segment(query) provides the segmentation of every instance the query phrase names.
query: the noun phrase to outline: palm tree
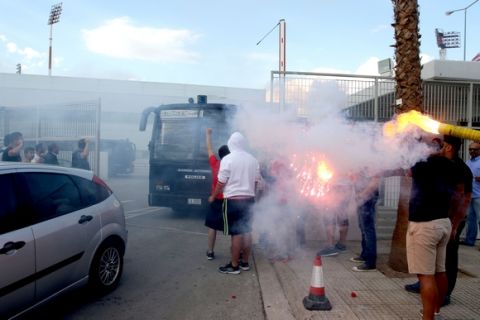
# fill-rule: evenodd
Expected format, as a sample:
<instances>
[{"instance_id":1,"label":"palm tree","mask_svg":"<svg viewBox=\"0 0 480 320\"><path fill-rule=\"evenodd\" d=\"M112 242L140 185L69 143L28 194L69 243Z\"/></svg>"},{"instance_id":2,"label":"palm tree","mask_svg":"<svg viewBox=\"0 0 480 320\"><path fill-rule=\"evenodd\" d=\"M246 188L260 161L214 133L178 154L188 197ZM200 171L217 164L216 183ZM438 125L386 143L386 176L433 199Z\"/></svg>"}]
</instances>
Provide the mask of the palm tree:
<instances>
[{"instance_id":1,"label":"palm tree","mask_svg":"<svg viewBox=\"0 0 480 320\"><path fill-rule=\"evenodd\" d=\"M421 74L420 49L419 19L418 0L392 0L394 11L394 16L395 22L391 25L394 27L395 39L395 56L396 64L395 69L396 91L395 91L397 102L396 113L406 112L412 110L423 111L423 98ZM396 271L408 272L406 257L406 233L408 225L408 205L411 183L411 178L402 177L400 185L400 194L397 212L397 219L393 234L390 254L389 259L389 266Z\"/></svg>"}]
</instances>

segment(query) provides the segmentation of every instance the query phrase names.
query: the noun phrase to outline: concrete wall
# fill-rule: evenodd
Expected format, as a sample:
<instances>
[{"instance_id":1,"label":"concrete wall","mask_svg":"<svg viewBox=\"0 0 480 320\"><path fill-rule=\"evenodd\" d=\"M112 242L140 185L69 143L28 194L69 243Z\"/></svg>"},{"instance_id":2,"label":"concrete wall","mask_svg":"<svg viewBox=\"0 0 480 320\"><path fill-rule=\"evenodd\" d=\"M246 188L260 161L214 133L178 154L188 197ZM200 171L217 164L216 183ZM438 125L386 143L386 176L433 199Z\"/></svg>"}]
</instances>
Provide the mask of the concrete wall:
<instances>
[{"instance_id":1,"label":"concrete wall","mask_svg":"<svg viewBox=\"0 0 480 320\"><path fill-rule=\"evenodd\" d=\"M145 150L150 136L150 131L139 132L138 127L141 112L147 107L170 103L181 103L186 102L190 96L196 99L196 95L208 95L208 102L227 103L242 105L261 103L265 103L266 89L237 88L186 84L162 83L134 81L81 78L17 74L8 74L0 73L0 107L56 105L89 100L100 100L102 113L101 126L101 137L111 139L129 139L136 144L139 150Z\"/></svg>"}]
</instances>

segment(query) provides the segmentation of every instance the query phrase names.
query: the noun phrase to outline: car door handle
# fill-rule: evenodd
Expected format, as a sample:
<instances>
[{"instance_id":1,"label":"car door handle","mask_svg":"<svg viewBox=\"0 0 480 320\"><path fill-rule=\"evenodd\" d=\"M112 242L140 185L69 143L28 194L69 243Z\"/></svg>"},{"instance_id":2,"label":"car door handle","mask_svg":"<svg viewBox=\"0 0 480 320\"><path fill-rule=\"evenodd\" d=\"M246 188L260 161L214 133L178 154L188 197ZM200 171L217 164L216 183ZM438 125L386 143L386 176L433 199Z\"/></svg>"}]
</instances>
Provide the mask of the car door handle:
<instances>
[{"instance_id":1,"label":"car door handle","mask_svg":"<svg viewBox=\"0 0 480 320\"><path fill-rule=\"evenodd\" d=\"M20 249L25 246L26 243L23 241L20 241L16 242L6 242L2 249L0 249L0 254L8 254L13 252L11 251L15 251Z\"/></svg>"},{"instance_id":2,"label":"car door handle","mask_svg":"<svg viewBox=\"0 0 480 320\"><path fill-rule=\"evenodd\" d=\"M79 220L78 223L81 224L91 221L93 218L93 216L89 215L82 215Z\"/></svg>"}]
</instances>

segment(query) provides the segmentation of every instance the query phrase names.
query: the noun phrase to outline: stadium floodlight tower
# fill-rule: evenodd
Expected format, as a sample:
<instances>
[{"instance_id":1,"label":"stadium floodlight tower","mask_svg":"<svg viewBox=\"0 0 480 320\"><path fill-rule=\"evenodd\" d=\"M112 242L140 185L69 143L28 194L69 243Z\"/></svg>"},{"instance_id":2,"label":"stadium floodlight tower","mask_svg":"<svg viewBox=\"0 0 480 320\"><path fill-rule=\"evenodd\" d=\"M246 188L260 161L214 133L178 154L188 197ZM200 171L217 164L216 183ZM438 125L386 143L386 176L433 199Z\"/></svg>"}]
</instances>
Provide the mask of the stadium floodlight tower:
<instances>
[{"instance_id":1,"label":"stadium floodlight tower","mask_svg":"<svg viewBox=\"0 0 480 320\"><path fill-rule=\"evenodd\" d=\"M48 25L50 25L49 49L49 61L48 65L49 69L48 75L51 76L52 64L52 42L53 24L58 23L59 21L62 9L62 3L57 3L59 4L52 5L50 14L48 22Z\"/></svg>"}]
</instances>

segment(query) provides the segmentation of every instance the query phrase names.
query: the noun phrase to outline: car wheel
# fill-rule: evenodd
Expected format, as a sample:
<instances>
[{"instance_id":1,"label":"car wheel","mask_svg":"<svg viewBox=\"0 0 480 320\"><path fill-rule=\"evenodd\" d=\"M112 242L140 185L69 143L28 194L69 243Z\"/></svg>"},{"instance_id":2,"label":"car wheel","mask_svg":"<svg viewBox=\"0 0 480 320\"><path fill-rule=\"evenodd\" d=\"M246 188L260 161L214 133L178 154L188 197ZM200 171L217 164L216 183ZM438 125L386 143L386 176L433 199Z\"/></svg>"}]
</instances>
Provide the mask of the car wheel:
<instances>
[{"instance_id":1,"label":"car wheel","mask_svg":"<svg viewBox=\"0 0 480 320\"><path fill-rule=\"evenodd\" d=\"M110 291L116 288L120 280L123 269L123 245L118 241L111 239L102 244L97 251L91 265L89 278L90 280L90 286L95 290L105 293Z\"/></svg>"}]
</instances>

